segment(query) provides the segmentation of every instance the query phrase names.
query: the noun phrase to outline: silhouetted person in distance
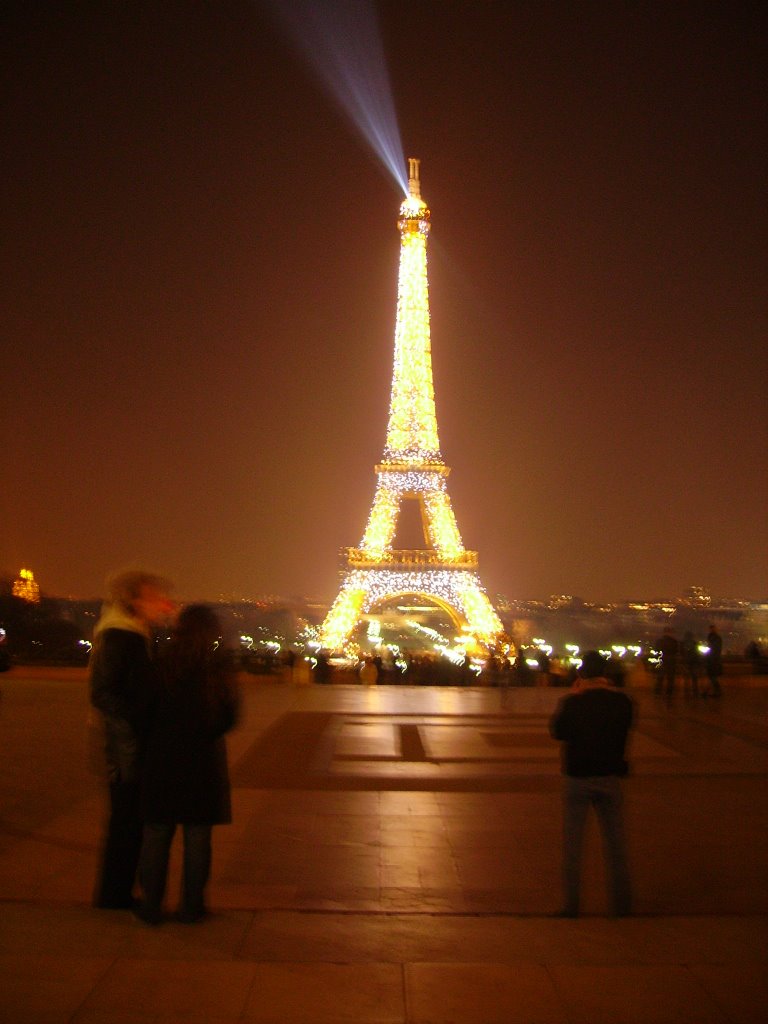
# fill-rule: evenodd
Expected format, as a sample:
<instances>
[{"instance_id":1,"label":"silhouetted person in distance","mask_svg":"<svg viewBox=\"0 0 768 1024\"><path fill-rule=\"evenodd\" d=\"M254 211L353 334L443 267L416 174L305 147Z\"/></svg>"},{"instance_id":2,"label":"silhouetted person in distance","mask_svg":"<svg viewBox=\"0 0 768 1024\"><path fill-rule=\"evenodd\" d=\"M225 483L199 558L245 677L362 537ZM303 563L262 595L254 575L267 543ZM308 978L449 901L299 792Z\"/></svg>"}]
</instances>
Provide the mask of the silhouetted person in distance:
<instances>
[{"instance_id":1,"label":"silhouetted person in distance","mask_svg":"<svg viewBox=\"0 0 768 1024\"><path fill-rule=\"evenodd\" d=\"M510 685L512 674L512 665L508 656L502 659L498 677L498 685L506 690Z\"/></svg>"},{"instance_id":2,"label":"silhouetted person in distance","mask_svg":"<svg viewBox=\"0 0 768 1024\"><path fill-rule=\"evenodd\" d=\"M498 680L499 666L497 658L493 651L489 651L484 664L480 680L483 684L492 687L498 685ZM467 671L462 673L462 685L471 685L472 680L470 679L469 658L465 655L464 661L461 667L466 667Z\"/></svg>"},{"instance_id":3,"label":"silhouetted person in distance","mask_svg":"<svg viewBox=\"0 0 768 1024\"><path fill-rule=\"evenodd\" d=\"M539 674L538 685L543 686L550 686L550 659L547 653L542 650L538 650L537 659Z\"/></svg>"},{"instance_id":4,"label":"silhouetted person in distance","mask_svg":"<svg viewBox=\"0 0 768 1024\"><path fill-rule=\"evenodd\" d=\"M714 624L709 626L709 630L706 640L708 650L705 656L705 667L709 685L709 692L712 696L721 697L720 677L722 673L722 639Z\"/></svg>"},{"instance_id":5,"label":"silhouetted person in distance","mask_svg":"<svg viewBox=\"0 0 768 1024\"><path fill-rule=\"evenodd\" d=\"M580 909L580 886L584 828L590 806L595 809L602 833L612 915L625 916L631 913L631 892L624 835L622 779L629 771L625 753L628 734L634 718L634 706L628 695L612 686L606 676L606 661L597 651L585 653L574 690L562 699L551 720L550 729L552 736L563 743L563 771L565 775L563 797L563 881L565 902L558 916L577 917Z\"/></svg>"},{"instance_id":6,"label":"silhouetted person in distance","mask_svg":"<svg viewBox=\"0 0 768 1024\"><path fill-rule=\"evenodd\" d=\"M700 669L701 657L698 648L698 642L691 631L686 631L683 636L680 649L683 668L685 693L694 697L698 696L699 691L698 682Z\"/></svg>"},{"instance_id":7,"label":"silhouetted person in distance","mask_svg":"<svg viewBox=\"0 0 768 1024\"><path fill-rule=\"evenodd\" d=\"M459 667L460 671L460 686L471 686L475 684L478 678L473 670L471 657L465 653L463 660ZM492 668L493 675L491 680L487 685L496 685L496 675Z\"/></svg>"},{"instance_id":8,"label":"silhouetted person in distance","mask_svg":"<svg viewBox=\"0 0 768 1024\"><path fill-rule=\"evenodd\" d=\"M606 662L606 675L611 684L619 688L624 686L626 674L623 661L617 657L609 657Z\"/></svg>"},{"instance_id":9,"label":"silhouetted person in distance","mask_svg":"<svg viewBox=\"0 0 768 1024\"><path fill-rule=\"evenodd\" d=\"M763 656L760 648L756 641L752 640L747 645L745 649L744 656L751 662L752 674L759 675L763 667Z\"/></svg>"},{"instance_id":10,"label":"silhouetted person in distance","mask_svg":"<svg viewBox=\"0 0 768 1024\"><path fill-rule=\"evenodd\" d=\"M177 825L183 829L183 875L181 901L176 917L183 923L194 923L206 915L205 890L210 873L212 825L231 822L230 789L224 736L236 723L239 707L234 656L220 643L221 629L217 616L207 605L192 605L182 610L161 662L160 681L153 694L146 720L146 757L143 775L141 805L145 822L139 867L142 901L134 913L149 925L161 922L170 850Z\"/></svg>"},{"instance_id":11,"label":"silhouetted person in distance","mask_svg":"<svg viewBox=\"0 0 768 1024\"><path fill-rule=\"evenodd\" d=\"M365 685L375 686L378 683L379 671L373 657L369 656L364 658L359 674L361 682Z\"/></svg>"},{"instance_id":12,"label":"silhouetted person in distance","mask_svg":"<svg viewBox=\"0 0 768 1024\"><path fill-rule=\"evenodd\" d=\"M522 650L518 649L513 674L515 686L533 686L533 674L531 669L526 660L525 654Z\"/></svg>"},{"instance_id":13,"label":"silhouetted person in distance","mask_svg":"<svg viewBox=\"0 0 768 1024\"><path fill-rule=\"evenodd\" d=\"M332 668L328 659L328 655L325 651L321 650L317 652L316 663L314 669L314 681L319 684L328 684L331 682Z\"/></svg>"},{"instance_id":14,"label":"silhouetted person in distance","mask_svg":"<svg viewBox=\"0 0 768 1024\"><path fill-rule=\"evenodd\" d=\"M289 682L293 682L294 678L296 659L296 654L292 649L286 648L281 653L281 662L284 672L284 678Z\"/></svg>"},{"instance_id":15,"label":"silhouetted person in distance","mask_svg":"<svg viewBox=\"0 0 768 1024\"><path fill-rule=\"evenodd\" d=\"M129 570L116 575L108 581L108 595L95 631L90 661L90 701L103 717L110 812L93 905L102 908L130 908L133 904L133 889L142 838L142 821L139 802L144 753L140 733L152 692L157 685L157 670L152 628L167 623L175 613L175 606L168 596L169 583L158 575L141 570Z\"/></svg>"},{"instance_id":16,"label":"silhouetted person in distance","mask_svg":"<svg viewBox=\"0 0 768 1024\"><path fill-rule=\"evenodd\" d=\"M550 662L550 685L558 687L567 685L567 680L568 670L561 657L553 657Z\"/></svg>"},{"instance_id":17,"label":"silhouetted person in distance","mask_svg":"<svg viewBox=\"0 0 768 1024\"><path fill-rule=\"evenodd\" d=\"M654 644L661 656L661 660L655 693L662 693L665 689L668 696L672 695L674 691L677 668L677 661L679 650L679 644L670 628L666 628L662 637Z\"/></svg>"}]
</instances>

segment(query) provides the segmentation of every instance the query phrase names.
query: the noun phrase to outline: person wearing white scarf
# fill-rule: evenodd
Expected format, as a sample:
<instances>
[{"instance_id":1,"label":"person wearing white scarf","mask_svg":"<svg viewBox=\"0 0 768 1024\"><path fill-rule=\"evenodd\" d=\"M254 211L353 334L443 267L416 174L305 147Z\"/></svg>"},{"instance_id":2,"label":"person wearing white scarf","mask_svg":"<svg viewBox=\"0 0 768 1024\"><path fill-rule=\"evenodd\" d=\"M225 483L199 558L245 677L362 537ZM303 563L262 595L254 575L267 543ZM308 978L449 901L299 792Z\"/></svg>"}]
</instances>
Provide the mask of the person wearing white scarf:
<instances>
[{"instance_id":1,"label":"person wearing white scarf","mask_svg":"<svg viewBox=\"0 0 768 1024\"><path fill-rule=\"evenodd\" d=\"M108 598L94 633L94 643L90 663L91 704L102 715L109 791L110 812L94 899L95 907L110 909L130 909L133 905L133 891L142 835L142 822L139 803L142 750L139 735L142 717L150 689L155 685L154 647L151 628L170 622L176 607L168 595L169 583L159 575L141 570L127 570L108 580Z\"/></svg>"}]
</instances>

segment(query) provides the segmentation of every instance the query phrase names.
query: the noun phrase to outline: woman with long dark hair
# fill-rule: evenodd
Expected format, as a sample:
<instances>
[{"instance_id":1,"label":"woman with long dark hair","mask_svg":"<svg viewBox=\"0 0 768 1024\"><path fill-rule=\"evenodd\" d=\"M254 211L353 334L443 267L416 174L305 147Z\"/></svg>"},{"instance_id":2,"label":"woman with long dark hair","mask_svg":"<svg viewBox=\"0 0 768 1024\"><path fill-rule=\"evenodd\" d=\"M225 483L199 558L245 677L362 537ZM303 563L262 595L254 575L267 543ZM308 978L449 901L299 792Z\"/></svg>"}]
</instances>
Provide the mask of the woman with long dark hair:
<instances>
[{"instance_id":1,"label":"woman with long dark hair","mask_svg":"<svg viewBox=\"0 0 768 1024\"><path fill-rule=\"evenodd\" d=\"M145 822L139 868L142 900L135 912L144 922L156 924L161 921L170 849L177 826L182 825L184 842L182 896L176 919L188 923L201 920L206 914L204 892L210 874L212 825L231 822L230 792L224 735L236 724L239 706L233 657L221 644L221 624L212 609L204 605L191 605L181 611L161 666L161 683L148 713L146 727L146 758L143 776L142 810Z\"/></svg>"}]
</instances>

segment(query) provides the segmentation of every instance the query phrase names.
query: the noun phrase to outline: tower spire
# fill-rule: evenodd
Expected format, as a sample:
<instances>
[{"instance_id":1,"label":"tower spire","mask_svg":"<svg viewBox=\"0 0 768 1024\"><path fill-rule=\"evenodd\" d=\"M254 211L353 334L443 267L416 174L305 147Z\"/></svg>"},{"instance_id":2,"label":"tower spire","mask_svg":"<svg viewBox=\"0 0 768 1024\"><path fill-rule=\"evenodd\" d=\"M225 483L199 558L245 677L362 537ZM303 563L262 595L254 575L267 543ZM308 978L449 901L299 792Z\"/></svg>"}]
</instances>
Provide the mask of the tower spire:
<instances>
[{"instance_id":1,"label":"tower spire","mask_svg":"<svg viewBox=\"0 0 768 1024\"><path fill-rule=\"evenodd\" d=\"M359 548L346 549L347 569L342 587L320 630L321 645L335 650L344 646L362 615L393 598L412 593L433 600L451 614L456 628L480 647L494 644L503 637L503 627L477 576L477 553L464 547L447 490L448 467L443 462L438 438L432 371L426 249L430 226L430 211L421 196L418 159L409 158L409 195L400 206L397 224L401 237L393 372L388 425L382 463L376 466L377 484L370 515ZM418 501L424 533L424 549L400 550L393 548L402 501Z\"/></svg>"},{"instance_id":2,"label":"tower spire","mask_svg":"<svg viewBox=\"0 0 768 1024\"><path fill-rule=\"evenodd\" d=\"M401 240L393 373L384 462L411 465L442 464L439 443L435 406L431 354L430 322L426 251L430 225L430 212L420 193L419 159L409 158L409 195L400 206L398 224Z\"/></svg>"},{"instance_id":3,"label":"tower spire","mask_svg":"<svg viewBox=\"0 0 768 1024\"><path fill-rule=\"evenodd\" d=\"M408 158L409 168L409 197L417 199L421 199L419 172L420 160L416 158Z\"/></svg>"}]
</instances>

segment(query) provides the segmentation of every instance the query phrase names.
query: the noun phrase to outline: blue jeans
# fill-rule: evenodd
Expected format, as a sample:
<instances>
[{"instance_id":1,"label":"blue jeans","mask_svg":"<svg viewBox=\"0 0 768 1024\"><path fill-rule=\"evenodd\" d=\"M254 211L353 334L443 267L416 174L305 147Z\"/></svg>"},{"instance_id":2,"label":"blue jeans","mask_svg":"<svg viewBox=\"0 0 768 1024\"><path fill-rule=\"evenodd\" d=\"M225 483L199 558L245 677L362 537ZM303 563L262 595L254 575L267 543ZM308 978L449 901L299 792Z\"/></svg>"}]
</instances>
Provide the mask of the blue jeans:
<instances>
[{"instance_id":1,"label":"blue jeans","mask_svg":"<svg viewBox=\"0 0 768 1024\"><path fill-rule=\"evenodd\" d=\"M139 866L139 878L143 894L143 907L151 915L160 917L166 884L170 850L177 824L145 823ZM211 856L211 825L182 825L184 842L183 857L183 874L180 913L193 918L201 916L205 913L204 891L210 874Z\"/></svg>"},{"instance_id":2,"label":"blue jeans","mask_svg":"<svg viewBox=\"0 0 768 1024\"><path fill-rule=\"evenodd\" d=\"M579 913L581 869L584 829L590 805L595 808L602 835L611 910L612 914L622 916L631 913L631 890L627 862L623 818L623 797L620 777L616 776L568 777L564 780L563 803L564 850L563 875L566 913L575 914Z\"/></svg>"}]
</instances>

